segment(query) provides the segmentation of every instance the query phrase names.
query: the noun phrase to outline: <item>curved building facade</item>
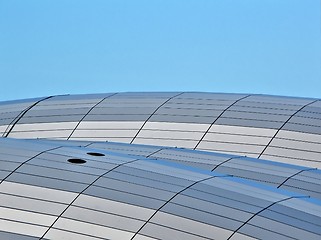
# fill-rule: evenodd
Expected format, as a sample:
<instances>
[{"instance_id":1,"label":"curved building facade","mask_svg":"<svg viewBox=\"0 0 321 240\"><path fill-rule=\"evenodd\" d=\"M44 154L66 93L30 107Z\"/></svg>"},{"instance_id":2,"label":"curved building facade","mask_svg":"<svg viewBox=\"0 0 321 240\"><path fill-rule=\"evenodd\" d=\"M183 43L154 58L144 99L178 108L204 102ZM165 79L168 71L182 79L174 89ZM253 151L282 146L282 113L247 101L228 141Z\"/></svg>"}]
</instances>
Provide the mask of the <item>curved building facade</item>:
<instances>
[{"instance_id":1,"label":"curved building facade","mask_svg":"<svg viewBox=\"0 0 321 240\"><path fill-rule=\"evenodd\" d=\"M0 102L0 180L0 239L119 239L123 240L190 239L321 239L321 173L319 169L321 164L321 99L315 99L259 95L181 92L177 93L116 93L85 95L66 95L4 102Z\"/></svg>"}]
</instances>

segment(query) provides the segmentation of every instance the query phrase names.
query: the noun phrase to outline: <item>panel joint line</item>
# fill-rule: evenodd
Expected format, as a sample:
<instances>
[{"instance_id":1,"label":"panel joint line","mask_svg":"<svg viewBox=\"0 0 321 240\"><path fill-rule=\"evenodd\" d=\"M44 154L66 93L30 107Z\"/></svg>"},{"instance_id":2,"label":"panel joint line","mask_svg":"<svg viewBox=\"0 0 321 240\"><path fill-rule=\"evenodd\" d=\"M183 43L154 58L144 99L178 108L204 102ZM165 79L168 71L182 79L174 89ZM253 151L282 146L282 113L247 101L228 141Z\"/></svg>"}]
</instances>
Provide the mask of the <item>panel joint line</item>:
<instances>
[{"instance_id":1,"label":"panel joint line","mask_svg":"<svg viewBox=\"0 0 321 240\"><path fill-rule=\"evenodd\" d=\"M243 227L247 224L255 217L261 213L274 205L279 203L282 202L295 198L308 198L308 196L293 196L283 199L280 200L272 203L268 205L269 206L263 208L254 214L240 226L226 239L229 240Z\"/></svg>"},{"instance_id":2,"label":"panel joint line","mask_svg":"<svg viewBox=\"0 0 321 240\"><path fill-rule=\"evenodd\" d=\"M288 177L280 184L279 184L277 188L279 188L284 184L290 179L297 175L301 174L302 172L307 171L315 170L318 168L311 168L309 169L303 169Z\"/></svg>"},{"instance_id":3,"label":"panel joint line","mask_svg":"<svg viewBox=\"0 0 321 240\"><path fill-rule=\"evenodd\" d=\"M59 215L43 234L39 239L39 240L43 239L48 232L53 228L56 223L73 203L90 187L96 183L100 178L112 171L124 165L132 163L136 161L142 160L140 159L134 159L134 160L122 163L117 165L111 169L110 169L104 173L99 176L92 182L90 184L77 194L77 195L68 205Z\"/></svg>"},{"instance_id":4,"label":"panel joint line","mask_svg":"<svg viewBox=\"0 0 321 240\"><path fill-rule=\"evenodd\" d=\"M28 111L41 102L51 98L55 96L48 96L48 97L41 99L34 103L28 107L26 108L15 117L8 126L4 133L2 137L8 137L8 136L15 126Z\"/></svg>"},{"instance_id":5,"label":"panel joint line","mask_svg":"<svg viewBox=\"0 0 321 240\"><path fill-rule=\"evenodd\" d=\"M14 170L9 173L11 174L8 174L5 178L1 180L0 184L6 180L7 179L21 167L28 162L37 157L47 152L61 148L63 146L59 146L57 147L53 147L55 148L48 149L39 153L25 161L19 164L19 166L17 166Z\"/></svg>"},{"instance_id":6,"label":"panel joint line","mask_svg":"<svg viewBox=\"0 0 321 240\"><path fill-rule=\"evenodd\" d=\"M169 200L165 201L165 203L160 206L145 222L138 230L133 236L130 240L133 240L139 233L150 221L157 213L171 201L177 196L188 189L195 185L199 183L219 176L213 176L209 177L206 178L202 179L201 179L187 186L173 195Z\"/></svg>"},{"instance_id":7,"label":"panel joint line","mask_svg":"<svg viewBox=\"0 0 321 240\"><path fill-rule=\"evenodd\" d=\"M220 163L214 167L211 171L212 172L216 170L217 168L226 163L233 159L243 158L245 156L239 156L235 157L232 157Z\"/></svg>"},{"instance_id":8,"label":"panel joint line","mask_svg":"<svg viewBox=\"0 0 321 240\"><path fill-rule=\"evenodd\" d=\"M160 152L166 149L171 149L171 147L164 147L162 148L161 148L153 152L146 156L146 158L148 158L155 154ZM157 158L153 158L156 159L157 161Z\"/></svg>"},{"instance_id":9,"label":"panel joint line","mask_svg":"<svg viewBox=\"0 0 321 240\"><path fill-rule=\"evenodd\" d=\"M260 158L266 150L277 135L282 128L289 122L292 118L293 117L303 109L308 106L318 101L319 100L315 100L309 103L304 105L290 116L281 126L275 133L272 137L268 143L264 148L257 158Z\"/></svg>"},{"instance_id":10,"label":"panel joint line","mask_svg":"<svg viewBox=\"0 0 321 240\"><path fill-rule=\"evenodd\" d=\"M234 105L240 101L252 95L247 95L235 101L226 108L220 113L218 117L216 117L212 123L210 125L202 136L193 149L194 151L197 148L207 134L211 128L222 115Z\"/></svg>"},{"instance_id":11,"label":"panel joint line","mask_svg":"<svg viewBox=\"0 0 321 240\"><path fill-rule=\"evenodd\" d=\"M98 105L106 99L112 97L116 95L118 93L115 93L111 95L105 97L90 108L87 112L79 121L68 137L67 139L68 141L78 127L85 117Z\"/></svg>"},{"instance_id":12,"label":"panel joint line","mask_svg":"<svg viewBox=\"0 0 321 240\"><path fill-rule=\"evenodd\" d=\"M181 93L175 95L169 98L156 108L152 114L146 119L140 128L132 139L130 143L131 144L132 144L145 125L154 114L163 106L171 100L183 94L185 92L181 92Z\"/></svg>"}]
</instances>

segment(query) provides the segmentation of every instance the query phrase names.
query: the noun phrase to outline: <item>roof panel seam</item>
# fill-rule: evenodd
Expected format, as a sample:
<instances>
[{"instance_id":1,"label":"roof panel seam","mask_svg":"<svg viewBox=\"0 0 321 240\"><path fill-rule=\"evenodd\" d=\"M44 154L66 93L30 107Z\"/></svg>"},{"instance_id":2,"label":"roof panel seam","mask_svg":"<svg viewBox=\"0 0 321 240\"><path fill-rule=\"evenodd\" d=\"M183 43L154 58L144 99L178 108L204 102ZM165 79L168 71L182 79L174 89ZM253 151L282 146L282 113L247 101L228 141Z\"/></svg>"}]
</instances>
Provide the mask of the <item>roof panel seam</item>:
<instances>
[{"instance_id":1,"label":"roof panel seam","mask_svg":"<svg viewBox=\"0 0 321 240\"><path fill-rule=\"evenodd\" d=\"M45 235L50 231L50 229L54 228L54 226L56 223L62 216L72 205L84 192L101 178L105 175L122 166L139 160L141 159L135 159L127 162L124 162L120 164L117 165L111 169L110 169L104 173L99 176L86 187L81 191L77 194L77 195L68 205L59 215L55 220L48 228L39 239L44 239Z\"/></svg>"},{"instance_id":2,"label":"roof panel seam","mask_svg":"<svg viewBox=\"0 0 321 240\"><path fill-rule=\"evenodd\" d=\"M8 137L8 136L15 126L26 113L35 106L39 103L48 99L55 97L56 96L51 96L44 98L40 100L39 100L31 105L25 109L13 119L11 123L8 126L4 132L2 137Z\"/></svg>"},{"instance_id":3,"label":"roof panel seam","mask_svg":"<svg viewBox=\"0 0 321 240\"><path fill-rule=\"evenodd\" d=\"M239 230L247 224L255 217L264 211L268 209L276 204L289 200L296 198L309 198L309 196L292 196L287 198L279 200L270 204L266 207L261 209L261 210L257 212L253 215L240 226L226 239L229 240L235 235L235 234L239 232Z\"/></svg>"},{"instance_id":4,"label":"roof panel seam","mask_svg":"<svg viewBox=\"0 0 321 240\"><path fill-rule=\"evenodd\" d=\"M280 127L275 133L259 155L258 158L260 158L272 142L275 137L276 137L279 132L292 118L293 117L302 110L306 107L318 101L319 100L315 100L309 103L304 105L289 117Z\"/></svg>"},{"instance_id":5,"label":"roof panel seam","mask_svg":"<svg viewBox=\"0 0 321 240\"><path fill-rule=\"evenodd\" d=\"M240 101L251 96L252 95L247 95L243 97L238 99L235 101L221 112L219 116L217 116L207 129L203 135L197 143L193 149L195 150L199 145L202 141L211 128L215 123L227 110Z\"/></svg>"},{"instance_id":6,"label":"roof panel seam","mask_svg":"<svg viewBox=\"0 0 321 240\"><path fill-rule=\"evenodd\" d=\"M106 99L114 96L119 93L115 93L113 94L112 94L108 96L105 97L90 108L86 114L81 118L77 124L68 137L67 140L71 139L70 138L78 127L85 117L98 105Z\"/></svg>"},{"instance_id":7,"label":"roof panel seam","mask_svg":"<svg viewBox=\"0 0 321 240\"><path fill-rule=\"evenodd\" d=\"M183 94L185 92L181 92L181 93L175 95L169 98L155 109L154 111L145 121L132 139L130 143L131 145L144 127L145 125L154 114L163 106L171 100Z\"/></svg>"}]
</instances>

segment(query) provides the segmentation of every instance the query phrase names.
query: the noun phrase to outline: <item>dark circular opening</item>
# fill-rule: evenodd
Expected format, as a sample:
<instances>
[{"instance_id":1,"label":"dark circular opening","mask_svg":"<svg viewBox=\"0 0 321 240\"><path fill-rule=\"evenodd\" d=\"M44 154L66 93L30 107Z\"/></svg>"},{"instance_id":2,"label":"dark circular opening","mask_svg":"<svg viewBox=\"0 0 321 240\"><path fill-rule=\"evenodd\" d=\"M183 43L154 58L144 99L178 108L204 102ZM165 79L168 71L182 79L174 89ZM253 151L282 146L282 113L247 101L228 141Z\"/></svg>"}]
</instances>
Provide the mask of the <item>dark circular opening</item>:
<instances>
[{"instance_id":1,"label":"dark circular opening","mask_svg":"<svg viewBox=\"0 0 321 240\"><path fill-rule=\"evenodd\" d=\"M70 159L68 159L68 162L75 164L82 164L86 163L86 161L82 159L74 158Z\"/></svg>"},{"instance_id":2,"label":"dark circular opening","mask_svg":"<svg viewBox=\"0 0 321 240\"><path fill-rule=\"evenodd\" d=\"M96 152L89 152L86 154L93 156L105 156L105 154Z\"/></svg>"}]
</instances>

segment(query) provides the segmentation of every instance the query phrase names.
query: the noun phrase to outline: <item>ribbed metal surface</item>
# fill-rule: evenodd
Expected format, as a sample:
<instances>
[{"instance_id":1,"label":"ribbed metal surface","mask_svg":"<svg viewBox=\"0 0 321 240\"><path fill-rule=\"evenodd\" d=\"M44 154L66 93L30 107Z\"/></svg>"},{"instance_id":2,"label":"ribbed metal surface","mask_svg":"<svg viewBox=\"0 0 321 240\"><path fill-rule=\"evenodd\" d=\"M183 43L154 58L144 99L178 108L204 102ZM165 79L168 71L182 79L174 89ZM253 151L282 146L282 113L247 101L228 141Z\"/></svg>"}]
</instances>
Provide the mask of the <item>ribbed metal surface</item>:
<instances>
[{"instance_id":1,"label":"ribbed metal surface","mask_svg":"<svg viewBox=\"0 0 321 240\"><path fill-rule=\"evenodd\" d=\"M60 96L0 103L0 129L4 138L0 139L0 239L123 239L144 240L165 239L321 239L321 173L319 169L321 158L320 144L321 136L321 100L257 95L202 93L111 93L92 95Z\"/></svg>"}]
</instances>

